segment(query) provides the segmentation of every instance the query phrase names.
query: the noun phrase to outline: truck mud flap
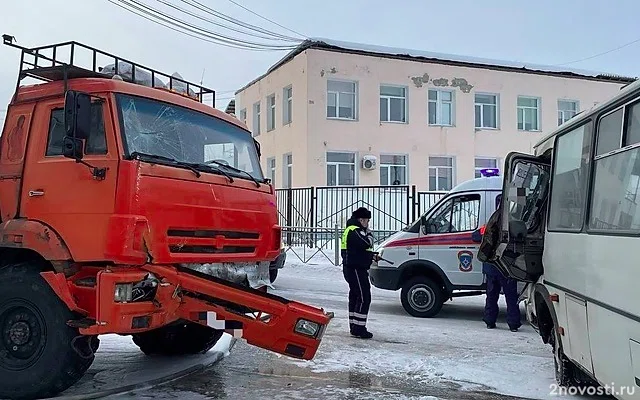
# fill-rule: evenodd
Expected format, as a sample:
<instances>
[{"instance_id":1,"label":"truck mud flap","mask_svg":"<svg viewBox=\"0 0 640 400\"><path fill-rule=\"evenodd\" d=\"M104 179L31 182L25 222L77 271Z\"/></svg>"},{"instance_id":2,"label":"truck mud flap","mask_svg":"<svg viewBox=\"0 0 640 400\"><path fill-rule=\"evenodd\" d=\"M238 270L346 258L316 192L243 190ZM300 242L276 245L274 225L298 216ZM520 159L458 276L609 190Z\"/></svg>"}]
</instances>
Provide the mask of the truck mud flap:
<instances>
[{"instance_id":1,"label":"truck mud flap","mask_svg":"<svg viewBox=\"0 0 640 400\"><path fill-rule=\"evenodd\" d=\"M142 268L163 278L164 281L175 285L174 295L181 302L177 310L179 318L228 332L237 338L242 338L252 345L295 358L310 360L314 357L328 324L333 317L333 313L328 313L321 309L227 281L183 267L172 267L148 265Z\"/></svg>"}]
</instances>

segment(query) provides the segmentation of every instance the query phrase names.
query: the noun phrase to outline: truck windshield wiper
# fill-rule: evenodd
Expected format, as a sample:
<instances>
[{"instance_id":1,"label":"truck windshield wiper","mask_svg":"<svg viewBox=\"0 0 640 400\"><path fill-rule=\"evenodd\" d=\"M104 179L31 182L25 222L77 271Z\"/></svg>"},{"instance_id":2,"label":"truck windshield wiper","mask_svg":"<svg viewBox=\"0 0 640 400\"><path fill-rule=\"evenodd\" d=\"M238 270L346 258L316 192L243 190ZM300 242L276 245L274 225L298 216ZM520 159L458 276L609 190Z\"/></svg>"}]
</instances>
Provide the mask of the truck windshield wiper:
<instances>
[{"instance_id":1,"label":"truck windshield wiper","mask_svg":"<svg viewBox=\"0 0 640 400\"><path fill-rule=\"evenodd\" d=\"M241 173L245 175L256 184L257 187L260 187L260 184L258 180L249 173L245 171L216 160L210 160L205 162L206 165L209 165L214 164L218 166L223 167L238 173Z\"/></svg>"},{"instance_id":2,"label":"truck windshield wiper","mask_svg":"<svg viewBox=\"0 0 640 400\"><path fill-rule=\"evenodd\" d=\"M200 171L193 165L193 164L176 160L172 158L163 156L144 153L135 151L137 152L130 153L130 157L149 162L158 161L162 161L171 165L182 167L188 169L194 173L198 179L201 175Z\"/></svg>"}]
</instances>

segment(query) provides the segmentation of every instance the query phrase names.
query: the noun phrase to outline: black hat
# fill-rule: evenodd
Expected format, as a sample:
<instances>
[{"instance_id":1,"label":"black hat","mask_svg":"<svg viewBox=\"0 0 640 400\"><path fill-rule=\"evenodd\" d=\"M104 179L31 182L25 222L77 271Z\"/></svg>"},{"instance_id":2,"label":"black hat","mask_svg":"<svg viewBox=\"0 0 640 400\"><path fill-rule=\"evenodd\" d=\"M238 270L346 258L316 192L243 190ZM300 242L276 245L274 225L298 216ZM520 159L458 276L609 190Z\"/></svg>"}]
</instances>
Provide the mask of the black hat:
<instances>
[{"instance_id":1,"label":"black hat","mask_svg":"<svg viewBox=\"0 0 640 400\"><path fill-rule=\"evenodd\" d=\"M352 218L359 219L371 219L371 213L367 208L361 207L359 208L353 212L352 217Z\"/></svg>"}]
</instances>

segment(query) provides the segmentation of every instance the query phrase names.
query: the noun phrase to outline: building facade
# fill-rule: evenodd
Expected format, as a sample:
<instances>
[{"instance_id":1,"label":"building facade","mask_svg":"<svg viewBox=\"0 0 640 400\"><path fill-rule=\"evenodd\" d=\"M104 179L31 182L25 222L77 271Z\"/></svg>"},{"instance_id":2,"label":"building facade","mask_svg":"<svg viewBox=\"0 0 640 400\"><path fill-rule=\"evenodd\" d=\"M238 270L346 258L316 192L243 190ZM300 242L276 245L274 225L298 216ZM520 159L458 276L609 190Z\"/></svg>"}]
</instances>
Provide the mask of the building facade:
<instances>
[{"instance_id":1,"label":"building facade","mask_svg":"<svg viewBox=\"0 0 640 400\"><path fill-rule=\"evenodd\" d=\"M512 151L529 153L540 138L581 111L609 98L634 79L555 67L536 66L323 40L307 40L261 76L237 92L235 106L238 117L245 122L261 145L263 169L278 187L373 185L415 185L420 190L446 191L459 183L477 176L482 168L500 168L505 156Z\"/></svg>"}]
</instances>

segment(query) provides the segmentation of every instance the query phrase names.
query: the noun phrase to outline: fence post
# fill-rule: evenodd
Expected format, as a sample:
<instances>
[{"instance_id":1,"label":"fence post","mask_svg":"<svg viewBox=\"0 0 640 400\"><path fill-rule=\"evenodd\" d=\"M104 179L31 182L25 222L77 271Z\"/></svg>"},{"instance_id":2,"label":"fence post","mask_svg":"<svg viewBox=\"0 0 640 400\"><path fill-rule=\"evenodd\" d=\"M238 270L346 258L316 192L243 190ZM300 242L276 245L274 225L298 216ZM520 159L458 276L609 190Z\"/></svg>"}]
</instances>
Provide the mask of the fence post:
<instances>
[{"instance_id":1,"label":"fence post","mask_svg":"<svg viewBox=\"0 0 640 400\"><path fill-rule=\"evenodd\" d=\"M412 193L412 201L413 205L412 210L412 215L410 223L416 220L418 216L417 213L418 215L419 204L420 200L417 194L416 187L415 185L412 185L411 189Z\"/></svg>"},{"instance_id":2,"label":"fence post","mask_svg":"<svg viewBox=\"0 0 640 400\"><path fill-rule=\"evenodd\" d=\"M316 238L317 239L316 233L317 229L316 216L316 207L315 203L316 199L315 187L311 185L310 190L310 200L309 198L310 206L310 222L309 226L312 228L310 234L311 232L311 238L309 245L310 248L317 246Z\"/></svg>"},{"instance_id":3,"label":"fence post","mask_svg":"<svg viewBox=\"0 0 640 400\"><path fill-rule=\"evenodd\" d=\"M291 231L292 227L293 211L293 206L292 197L293 191L290 186L287 191L286 208L286 216L287 234L287 244L290 248L292 244L292 235Z\"/></svg>"},{"instance_id":4,"label":"fence post","mask_svg":"<svg viewBox=\"0 0 640 400\"><path fill-rule=\"evenodd\" d=\"M334 262L336 266L340 266L340 252L341 248L340 243L341 243L340 238L340 226L339 224L335 224L334 231Z\"/></svg>"}]
</instances>

